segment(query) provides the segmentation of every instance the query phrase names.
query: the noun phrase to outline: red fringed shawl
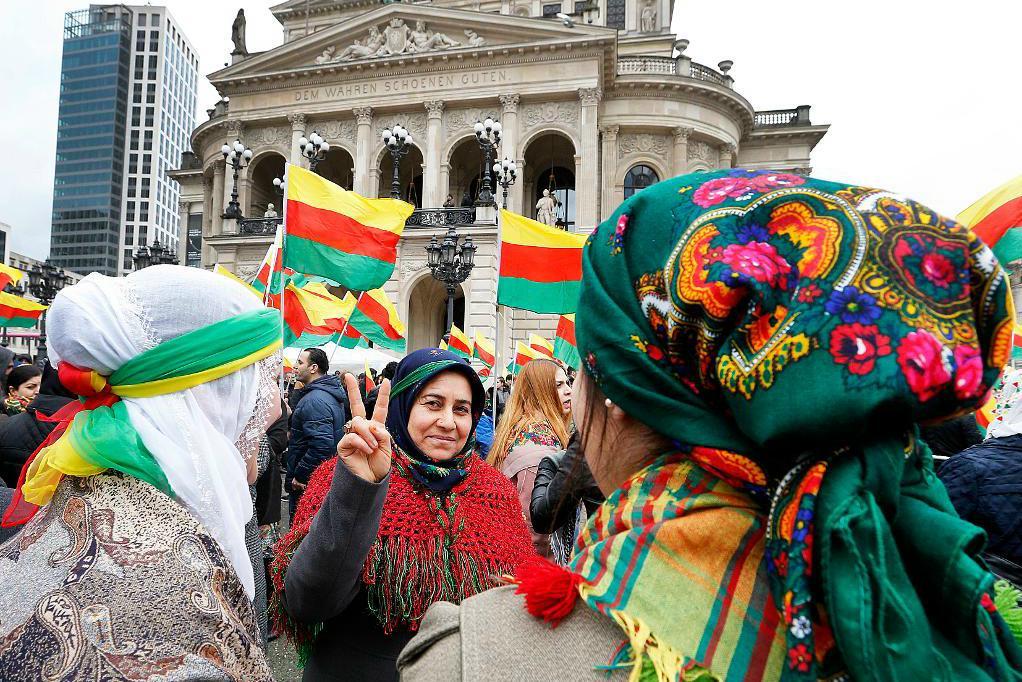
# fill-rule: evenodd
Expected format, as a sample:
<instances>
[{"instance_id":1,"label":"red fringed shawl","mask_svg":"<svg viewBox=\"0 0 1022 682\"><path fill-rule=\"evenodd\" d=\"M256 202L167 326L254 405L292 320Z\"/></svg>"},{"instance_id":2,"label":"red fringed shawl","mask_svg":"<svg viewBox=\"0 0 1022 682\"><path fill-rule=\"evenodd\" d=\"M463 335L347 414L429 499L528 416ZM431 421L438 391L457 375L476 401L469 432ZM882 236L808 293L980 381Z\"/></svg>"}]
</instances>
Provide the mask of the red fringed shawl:
<instances>
[{"instance_id":1,"label":"red fringed shawl","mask_svg":"<svg viewBox=\"0 0 1022 682\"><path fill-rule=\"evenodd\" d=\"M415 631L429 606L436 601L458 602L501 583L500 577L514 573L519 564L536 558L514 486L503 475L477 458L470 458L468 476L443 496L438 496L410 481L404 455L395 451L388 493L385 499L379 532L365 563L362 578L367 587L368 605L387 634L400 626ZM290 530L275 547L271 573L276 592L271 611L275 622L303 654L307 653L322 624L310 628L289 619L279 597L283 592L287 567L329 491L337 460L336 456L320 465L311 476Z\"/></svg>"}]
</instances>

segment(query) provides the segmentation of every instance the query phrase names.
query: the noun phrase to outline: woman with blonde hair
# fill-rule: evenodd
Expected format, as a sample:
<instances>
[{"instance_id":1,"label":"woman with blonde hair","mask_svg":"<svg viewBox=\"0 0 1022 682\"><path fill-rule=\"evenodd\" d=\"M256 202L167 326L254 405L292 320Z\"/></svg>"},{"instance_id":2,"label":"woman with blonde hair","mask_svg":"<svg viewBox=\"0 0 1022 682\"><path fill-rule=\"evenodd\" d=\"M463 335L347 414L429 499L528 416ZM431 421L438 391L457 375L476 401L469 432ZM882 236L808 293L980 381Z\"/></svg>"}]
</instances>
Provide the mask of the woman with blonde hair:
<instances>
[{"instance_id":1,"label":"woman with blonde hair","mask_svg":"<svg viewBox=\"0 0 1022 682\"><path fill-rule=\"evenodd\" d=\"M569 439L571 406L571 389L563 368L553 360L537 359L529 362L518 375L505 411L501 417L487 461L507 476L516 486L525 516L533 536L533 545L540 555L566 563L572 537L565 540L560 533L550 534L536 532L531 521L530 504L538 467L544 457L551 456L566 448Z\"/></svg>"}]
</instances>

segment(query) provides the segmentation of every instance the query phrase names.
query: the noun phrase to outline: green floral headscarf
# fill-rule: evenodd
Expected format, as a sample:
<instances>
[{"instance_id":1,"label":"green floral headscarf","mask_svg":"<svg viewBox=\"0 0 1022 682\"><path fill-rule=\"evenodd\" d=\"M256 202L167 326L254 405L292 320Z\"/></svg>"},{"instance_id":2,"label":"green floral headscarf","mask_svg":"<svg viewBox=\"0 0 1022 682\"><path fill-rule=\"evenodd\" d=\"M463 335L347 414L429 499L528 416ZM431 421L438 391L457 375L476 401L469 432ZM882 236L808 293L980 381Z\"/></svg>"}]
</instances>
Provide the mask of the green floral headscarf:
<instances>
[{"instance_id":1,"label":"green floral headscarf","mask_svg":"<svg viewBox=\"0 0 1022 682\"><path fill-rule=\"evenodd\" d=\"M775 172L735 170L681 176L637 192L594 232L586 246L576 334L584 368L609 398L683 449L698 445L747 455L768 473L772 495L766 559L775 602L789 613L809 604L826 615L840 665L856 679L970 679L1019 675L1022 656L987 601L993 579L977 558L983 542L980 530L958 519L934 473L930 453L916 437L914 424L976 409L1009 356L1013 314L1008 281L991 251L967 229L910 200L885 191ZM792 628L785 679L813 679L836 668L813 659L813 627ZM782 518L805 520L787 537L778 530ZM816 571L793 569L801 556L811 557Z\"/></svg>"}]
</instances>

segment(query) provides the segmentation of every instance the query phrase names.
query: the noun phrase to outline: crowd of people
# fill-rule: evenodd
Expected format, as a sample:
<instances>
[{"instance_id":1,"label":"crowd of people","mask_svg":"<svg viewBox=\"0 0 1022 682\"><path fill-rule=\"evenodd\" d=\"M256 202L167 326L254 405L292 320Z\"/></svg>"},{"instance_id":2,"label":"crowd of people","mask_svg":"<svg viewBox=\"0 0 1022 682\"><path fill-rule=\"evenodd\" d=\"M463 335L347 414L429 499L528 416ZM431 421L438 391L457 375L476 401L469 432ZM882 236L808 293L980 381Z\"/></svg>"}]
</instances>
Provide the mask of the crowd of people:
<instances>
[{"instance_id":1,"label":"crowd of people","mask_svg":"<svg viewBox=\"0 0 1022 682\"><path fill-rule=\"evenodd\" d=\"M636 193L596 230L585 248L576 330L580 367L538 358L485 386L476 368L448 350L427 347L361 376L333 372L322 348L301 350L291 378L283 381L279 315L229 278L194 269L158 265L118 279L93 274L58 294L47 314L51 360L41 369L7 355L5 418L0 425L0 474L6 483L0 561L0 679L272 680L266 642L280 635L296 648L305 680L1022 680L1022 570L1022 372L1006 372L1014 313L1007 277L976 236L918 203L878 190L777 173L731 170L677 177ZM996 385L997 417L983 438L972 415Z\"/></svg>"}]
</instances>

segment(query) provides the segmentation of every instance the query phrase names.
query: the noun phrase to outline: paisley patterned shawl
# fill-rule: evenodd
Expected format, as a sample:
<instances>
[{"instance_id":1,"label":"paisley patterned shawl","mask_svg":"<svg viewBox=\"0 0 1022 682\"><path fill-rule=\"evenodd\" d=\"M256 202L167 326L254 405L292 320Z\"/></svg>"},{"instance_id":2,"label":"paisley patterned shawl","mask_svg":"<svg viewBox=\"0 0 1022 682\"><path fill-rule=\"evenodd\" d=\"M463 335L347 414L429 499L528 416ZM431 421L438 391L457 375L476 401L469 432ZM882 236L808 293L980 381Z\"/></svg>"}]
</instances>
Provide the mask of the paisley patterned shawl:
<instances>
[{"instance_id":1,"label":"paisley patterned shawl","mask_svg":"<svg viewBox=\"0 0 1022 682\"><path fill-rule=\"evenodd\" d=\"M719 679L745 679L752 649L776 625L763 676L802 681L846 673L857 679L1018 679L1022 656L987 598L993 579L979 559L982 531L958 519L933 471L931 453L916 437L914 424L975 410L1009 357L1013 311L1007 279L990 250L967 229L912 201L885 191L775 172L733 169L676 177L635 194L595 231L586 245L576 334L585 371L611 400L674 442L687 462L661 458L612 496L580 540L573 568L587 581L579 589L589 605L616 618L629 636L637 666L653 665L661 675L706 668ZM689 603L709 607L683 623L675 615ZM706 527L728 528L707 538Z\"/></svg>"},{"instance_id":2,"label":"paisley patterned shawl","mask_svg":"<svg viewBox=\"0 0 1022 682\"><path fill-rule=\"evenodd\" d=\"M0 547L0 579L5 587L0 595L0 680L116 680L189 679L254 681L274 679L259 644L253 607L223 551L185 508L149 484L116 472L84 478L64 477L50 502L15 537Z\"/></svg>"}]
</instances>

